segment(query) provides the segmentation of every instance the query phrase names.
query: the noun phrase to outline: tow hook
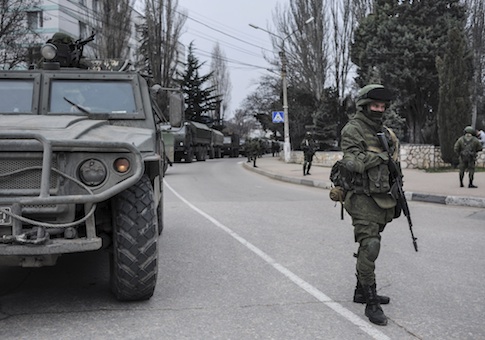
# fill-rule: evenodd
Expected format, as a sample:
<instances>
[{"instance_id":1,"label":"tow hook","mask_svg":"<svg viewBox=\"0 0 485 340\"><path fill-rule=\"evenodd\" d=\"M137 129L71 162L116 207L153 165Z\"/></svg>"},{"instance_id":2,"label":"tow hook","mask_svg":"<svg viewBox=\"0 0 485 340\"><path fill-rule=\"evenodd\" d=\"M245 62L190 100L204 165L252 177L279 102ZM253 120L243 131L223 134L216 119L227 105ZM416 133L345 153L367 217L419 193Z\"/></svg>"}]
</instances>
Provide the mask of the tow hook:
<instances>
[{"instance_id":1,"label":"tow hook","mask_svg":"<svg viewBox=\"0 0 485 340\"><path fill-rule=\"evenodd\" d=\"M31 229L33 230L17 235L3 235L2 239L0 239L0 243L26 244L30 244L37 245L44 244L49 238L49 233L46 232L45 227L38 226Z\"/></svg>"}]
</instances>

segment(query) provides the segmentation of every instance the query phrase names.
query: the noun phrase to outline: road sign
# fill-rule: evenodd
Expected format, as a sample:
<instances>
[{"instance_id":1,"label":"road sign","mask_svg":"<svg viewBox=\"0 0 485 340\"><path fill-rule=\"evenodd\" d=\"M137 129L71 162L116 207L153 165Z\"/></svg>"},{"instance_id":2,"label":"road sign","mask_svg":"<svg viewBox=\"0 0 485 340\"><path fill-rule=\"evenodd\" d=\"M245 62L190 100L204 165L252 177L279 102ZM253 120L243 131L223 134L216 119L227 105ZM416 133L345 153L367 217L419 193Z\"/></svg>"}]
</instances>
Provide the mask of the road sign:
<instances>
[{"instance_id":1,"label":"road sign","mask_svg":"<svg viewBox=\"0 0 485 340\"><path fill-rule=\"evenodd\" d=\"M282 111L273 111L272 114L272 122L275 123L283 123L284 121L284 112Z\"/></svg>"}]
</instances>

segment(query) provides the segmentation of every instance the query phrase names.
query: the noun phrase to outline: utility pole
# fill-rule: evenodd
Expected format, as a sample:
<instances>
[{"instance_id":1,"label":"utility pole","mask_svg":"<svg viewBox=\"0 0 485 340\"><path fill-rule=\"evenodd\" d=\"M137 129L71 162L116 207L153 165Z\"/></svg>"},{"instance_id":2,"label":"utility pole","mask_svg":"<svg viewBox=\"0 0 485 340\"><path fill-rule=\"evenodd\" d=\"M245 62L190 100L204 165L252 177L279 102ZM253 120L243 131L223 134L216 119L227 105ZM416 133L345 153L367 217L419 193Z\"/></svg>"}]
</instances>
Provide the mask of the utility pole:
<instances>
[{"instance_id":1,"label":"utility pole","mask_svg":"<svg viewBox=\"0 0 485 340\"><path fill-rule=\"evenodd\" d=\"M253 24L248 24L253 28L261 30L280 39L281 39L281 47L279 55L281 62L281 76L282 80L283 100L284 124L284 158L286 163L289 163L291 159L291 148L289 126L288 100L287 95L287 61L285 49L285 42L290 36L294 34L297 30L295 30L283 38L269 31L259 27ZM314 16L305 21L304 25L308 24L314 20Z\"/></svg>"}]
</instances>

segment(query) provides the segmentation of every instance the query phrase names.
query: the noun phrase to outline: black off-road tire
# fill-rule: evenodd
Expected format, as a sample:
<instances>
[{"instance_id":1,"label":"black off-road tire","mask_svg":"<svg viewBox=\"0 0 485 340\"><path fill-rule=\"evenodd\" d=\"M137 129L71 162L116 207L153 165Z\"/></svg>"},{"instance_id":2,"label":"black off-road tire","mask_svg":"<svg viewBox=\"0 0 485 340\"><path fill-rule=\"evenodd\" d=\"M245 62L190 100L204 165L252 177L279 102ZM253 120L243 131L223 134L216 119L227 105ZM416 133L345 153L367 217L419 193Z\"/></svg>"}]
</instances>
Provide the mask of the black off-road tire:
<instances>
[{"instance_id":1,"label":"black off-road tire","mask_svg":"<svg viewBox=\"0 0 485 340\"><path fill-rule=\"evenodd\" d=\"M153 295L156 284L158 271L158 239L157 216L153 199L153 188L148 176L144 175L137 184L114 197L112 201L113 225L113 247L110 261L111 267L110 283L112 292L119 301L133 301L149 299Z\"/></svg>"}]
</instances>

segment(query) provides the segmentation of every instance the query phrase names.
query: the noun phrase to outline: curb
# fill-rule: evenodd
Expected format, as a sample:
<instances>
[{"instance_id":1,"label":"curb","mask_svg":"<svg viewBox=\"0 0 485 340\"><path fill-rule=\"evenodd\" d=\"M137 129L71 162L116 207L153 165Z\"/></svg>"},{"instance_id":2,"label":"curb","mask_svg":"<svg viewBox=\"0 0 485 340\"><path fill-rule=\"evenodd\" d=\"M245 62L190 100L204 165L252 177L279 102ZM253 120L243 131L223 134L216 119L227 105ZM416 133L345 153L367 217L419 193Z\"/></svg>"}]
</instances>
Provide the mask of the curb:
<instances>
[{"instance_id":1,"label":"curb","mask_svg":"<svg viewBox=\"0 0 485 340\"><path fill-rule=\"evenodd\" d=\"M456 206L464 206L480 208L485 208L485 198L474 197L454 196L438 195L434 194L411 192L406 191L405 193L407 201L415 201L447 205ZM327 182L319 180L296 178L282 175L250 166L245 163L242 163L243 167L250 171L260 174L273 179L295 184L303 185L330 190L333 186L330 181Z\"/></svg>"}]
</instances>

